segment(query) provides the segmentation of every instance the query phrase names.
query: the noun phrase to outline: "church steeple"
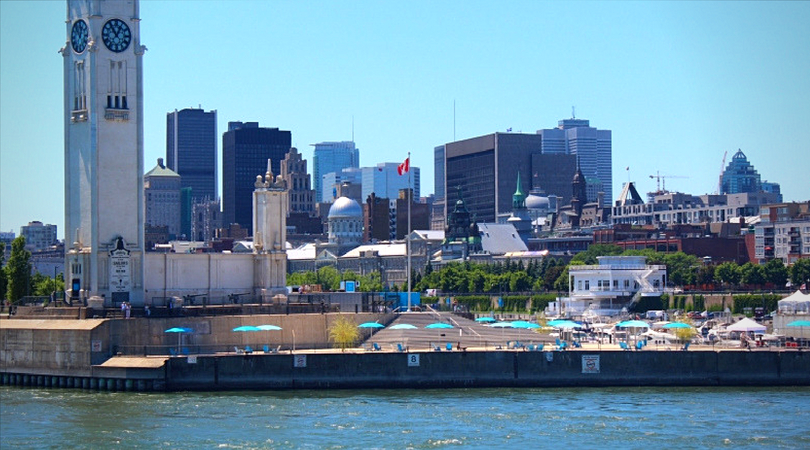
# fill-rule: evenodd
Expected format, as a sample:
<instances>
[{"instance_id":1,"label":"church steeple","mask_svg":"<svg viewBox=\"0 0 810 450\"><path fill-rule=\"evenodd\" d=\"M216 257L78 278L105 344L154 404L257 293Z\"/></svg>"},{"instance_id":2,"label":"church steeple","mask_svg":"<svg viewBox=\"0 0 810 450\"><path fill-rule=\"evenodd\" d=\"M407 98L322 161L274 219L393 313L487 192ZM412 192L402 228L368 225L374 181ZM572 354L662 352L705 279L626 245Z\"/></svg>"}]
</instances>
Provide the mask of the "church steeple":
<instances>
[{"instance_id":1,"label":"church steeple","mask_svg":"<svg viewBox=\"0 0 810 450\"><path fill-rule=\"evenodd\" d=\"M516 190L513 196L513 209L521 209L526 208L525 202L526 194L522 190L522 186L520 172L518 171L517 175L516 186Z\"/></svg>"}]
</instances>

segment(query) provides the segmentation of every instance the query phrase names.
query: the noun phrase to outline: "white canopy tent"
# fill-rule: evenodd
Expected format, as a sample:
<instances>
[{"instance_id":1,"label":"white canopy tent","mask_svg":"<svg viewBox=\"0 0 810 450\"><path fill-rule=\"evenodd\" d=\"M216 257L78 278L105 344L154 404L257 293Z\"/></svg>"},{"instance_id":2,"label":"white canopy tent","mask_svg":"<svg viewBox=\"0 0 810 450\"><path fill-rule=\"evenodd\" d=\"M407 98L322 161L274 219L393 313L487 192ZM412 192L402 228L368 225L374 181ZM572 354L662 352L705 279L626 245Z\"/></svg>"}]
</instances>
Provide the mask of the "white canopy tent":
<instances>
[{"instance_id":1,"label":"white canopy tent","mask_svg":"<svg viewBox=\"0 0 810 450\"><path fill-rule=\"evenodd\" d=\"M810 314L810 294L803 294L800 290L787 297L779 301L778 302L778 313L790 315L795 314Z\"/></svg>"},{"instance_id":2,"label":"white canopy tent","mask_svg":"<svg viewBox=\"0 0 810 450\"><path fill-rule=\"evenodd\" d=\"M763 332L766 330L766 326L760 324L755 321L748 318L743 318L743 319L727 327L726 330L730 331L734 331L755 332Z\"/></svg>"}]
</instances>

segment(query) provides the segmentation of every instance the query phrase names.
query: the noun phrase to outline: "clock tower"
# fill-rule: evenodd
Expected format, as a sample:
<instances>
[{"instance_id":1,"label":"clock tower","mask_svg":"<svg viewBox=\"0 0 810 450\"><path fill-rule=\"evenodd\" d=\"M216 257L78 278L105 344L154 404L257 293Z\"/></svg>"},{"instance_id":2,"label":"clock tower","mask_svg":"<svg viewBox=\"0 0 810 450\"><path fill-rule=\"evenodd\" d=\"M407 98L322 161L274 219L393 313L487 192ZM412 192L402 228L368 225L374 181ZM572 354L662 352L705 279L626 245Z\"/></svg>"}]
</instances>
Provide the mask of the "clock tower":
<instances>
[{"instance_id":1,"label":"clock tower","mask_svg":"<svg viewBox=\"0 0 810 450\"><path fill-rule=\"evenodd\" d=\"M104 301L105 306L117 306L126 300L137 306L144 305L143 132L143 104L142 59L145 49L140 40L139 0L68 0L66 27L67 43L61 51L64 62L65 202L66 274L65 279L67 295L74 299Z\"/></svg>"}]
</instances>

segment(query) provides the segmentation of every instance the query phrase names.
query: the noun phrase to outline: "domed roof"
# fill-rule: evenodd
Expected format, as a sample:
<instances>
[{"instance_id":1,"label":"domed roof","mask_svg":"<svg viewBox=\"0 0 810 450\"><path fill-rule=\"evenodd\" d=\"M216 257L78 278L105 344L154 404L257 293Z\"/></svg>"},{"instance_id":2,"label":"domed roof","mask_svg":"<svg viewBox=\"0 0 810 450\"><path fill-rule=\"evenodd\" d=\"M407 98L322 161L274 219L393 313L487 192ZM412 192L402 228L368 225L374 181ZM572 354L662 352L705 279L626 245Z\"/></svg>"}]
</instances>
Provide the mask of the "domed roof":
<instances>
[{"instance_id":1,"label":"domed roof","mask_svg":"<svg viewBox=\"0 0 810 450\"><path fill-rule=\"evenodd\" d=\"M530 194L526 199L525 203L528 209L547 209L549 206L549 201L548 197L546 197Z\"/></svg>"},{"instance_id":2,"label":"domed roof","mask_svg":"<svg viewBox=\"0 0 810 450\"><path fill-rule=\"evenodd\" d=\"M329 210L328 217L329 219L336 218L358 218L362 219L363 217L362 207L354 200L346 197L337 198Z\"/></svg>"}]
</instances>

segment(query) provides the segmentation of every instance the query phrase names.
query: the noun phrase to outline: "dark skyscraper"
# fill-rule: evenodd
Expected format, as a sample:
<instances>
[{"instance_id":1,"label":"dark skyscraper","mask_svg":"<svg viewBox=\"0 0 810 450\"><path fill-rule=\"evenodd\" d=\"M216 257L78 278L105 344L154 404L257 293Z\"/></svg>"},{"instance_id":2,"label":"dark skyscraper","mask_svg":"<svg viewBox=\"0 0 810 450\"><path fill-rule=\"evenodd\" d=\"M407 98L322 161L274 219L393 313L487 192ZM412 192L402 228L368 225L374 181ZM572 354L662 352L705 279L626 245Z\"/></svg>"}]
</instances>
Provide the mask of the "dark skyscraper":
<instances>
[{"instance_id":1,"label":"dark skyscraper","mask_svg":"<svg viewBox=\"0 0 810 450\"><path fill-rule=\"evenodd\" d=\"M176 110L167 114L167 133L166 166L181 176L181 187L191 187L194 201L206 199L217 200L217 110L206 112L202 109L187 108L182 110Z\"/></svg>"},{"instance_id":2,"label":"dark skyscraper","mask_svg":"<svg viewBox=\"0 0 810 450\"><path fill-rule=\"evenodd\" d=\"M291 132L272 128L260 128L258 122L229 122L228 131L223 134L223 226L227 227L233 223L238 223L252 235L252 195L257 175L263 175L267 170L267 160L272 160L271 169L274 175L280 175L280 163L291 149Z\"/></svg>"}]
</instances>

